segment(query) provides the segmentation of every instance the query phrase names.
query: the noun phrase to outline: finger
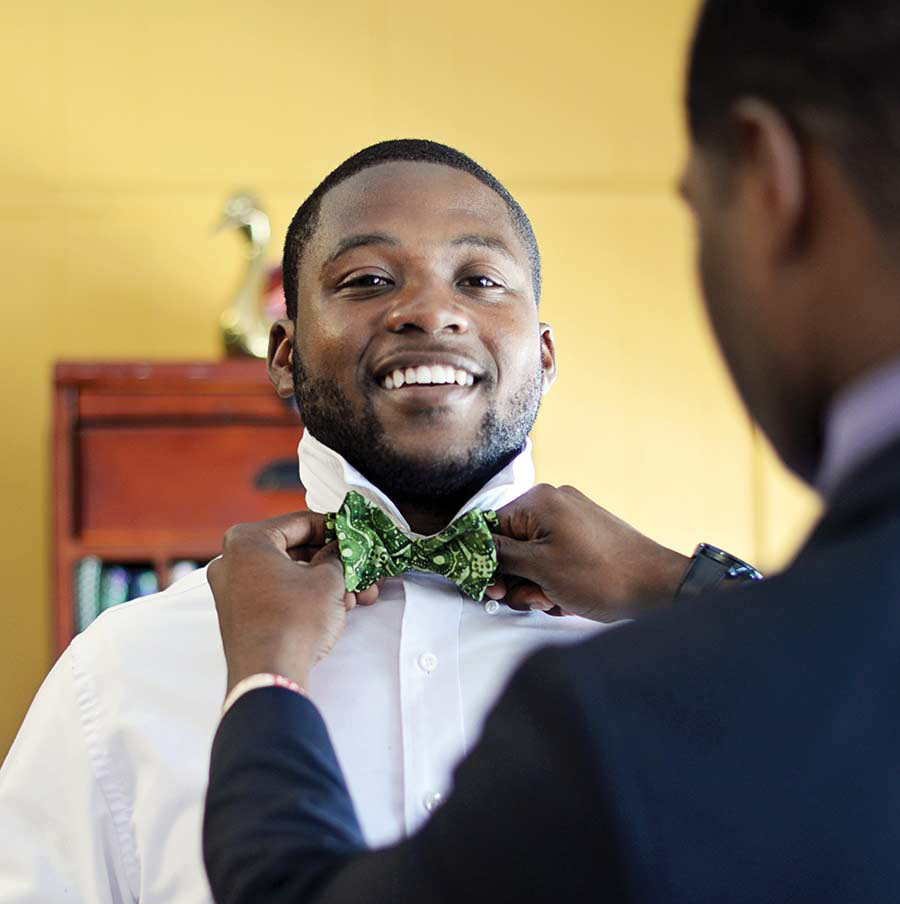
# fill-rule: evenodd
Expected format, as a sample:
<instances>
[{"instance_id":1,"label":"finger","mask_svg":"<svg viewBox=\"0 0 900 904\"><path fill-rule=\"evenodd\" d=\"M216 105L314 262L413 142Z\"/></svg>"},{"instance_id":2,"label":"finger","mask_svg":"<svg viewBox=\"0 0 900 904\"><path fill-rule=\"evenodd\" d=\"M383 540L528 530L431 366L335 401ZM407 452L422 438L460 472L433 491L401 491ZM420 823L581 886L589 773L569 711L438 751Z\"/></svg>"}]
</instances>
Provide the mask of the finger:
<instances>
[{"instance_id":1,"label":"finger","mask_svg":"<svg viewBox=\"0 0 900 904\"><path fill-rule=\"evenodd\" d=\"M506 536L521 540L537 539L546 533L545 521L547 512L552 508L559 492L553 486L546 484L539 484L521 496L496 511L500 527L500 533Z\"/></svg>"},{"instance_id":2,"label":"finger","mask_svg":"<svg viewBox=\"0 0 900 904\"><path fill-rule=\"evenodd\" d=\"M507 595L506 604L521 611L529 609L548 611L555 608L555 605L538 586L530 582L524 582L512 588Z\"/></svg>"},{"instance_id":3,"label":"finger","mask_svg":"<svg viewBox=\"0 0 900 904\"><path fill-rule=\"evenodd\" d=\"M306 545L289 548L286 551L289 557L297 562L310 563L315 556L323 547L319 545Z\"/></svg>"},{"instance_id":4,"label":"finger","mask_svg":"<svg viewBox=\"0 0 900 904\"><path fill-rule=\"evenodd\" d=\"M534 488L528 492L495 511L500 527L500 531L503 535L526 540L529 536L528 529L529 513L534 504Z\"/></svg>"},{"instance_id":5,"label":"finger","mask_svg":"<svg viewBox=\"0 0 900 904\"><path fill-rule=\"evenodd\" d=\"M377 601L379 594L379 588L378 584L374 584L362 591L357 591L356 595L357 605L368 606L372 605Z\"/></svg>"},{"instance_id":6,"label":"finger","mask_svg":"<svg viewBox=\"0 0 900 904\"><path fill-rule=\"evenodd\" d=\"M530 611L530 606L526 603L521 603L507 596L503 601L506 606L515 611L525 612Z\"/></svg>"},{"instance_id":7,"label":"finger","mask_svg":"<svg viewBox=\"0 0 900 904\"><path fill-rule=\"evenodd\" d=\"M508 589L506 581L502 577L498 577L494 582L485 589L485 596L490 599L497 600L501 600L507 595Z\"/></svg>"},{"instance_id":8,"label":"finger","mask_svg":"<svg viewBox=\"0 0 900 904\"><path fill-rule=\"evenodd\" d=\"M310 566L325 565L334 565L342 567L337 541L333 541L323 545L316 550L309 562Z\"/></svg>"},{"instance_id":9,"label":"finger","mask_svg":"<svg viewBox=\"0 0 900 904\"><path fill-rule=\"evenodd\" d=\"M269 537L284 551L295 547L308 546L323 546L325 542L325 515L308 511L298 511L257 523L264 529Z\"/></svg>"},{"instance_id":10,"label":"finger","mask_svg":"<svg viewBox=\"0 0 900 904\"><path fill-rule=\"evenodd\" d=\"M309 568L327 569L330 573L329 579L335 581L335 588L339 587L343 590L345 586L345 579L343 566L336 541L327 544L317 551L310 561ZM354 599L345 601L348 611L356 605L356 593L348 592Z\"/></svg>"},{"instance_id":11,"label":"finger","mask_svg":"<svg viewBox=\"0 0 900 904\"><path fill-rule=\"evenodd\" d=\"M499 570L507 575L513 575L524 578L540 584L543 561L543 548L538 541L523 541L499 534L494 534L493 538L497 552Z\"/></svg>"}]
</instances>

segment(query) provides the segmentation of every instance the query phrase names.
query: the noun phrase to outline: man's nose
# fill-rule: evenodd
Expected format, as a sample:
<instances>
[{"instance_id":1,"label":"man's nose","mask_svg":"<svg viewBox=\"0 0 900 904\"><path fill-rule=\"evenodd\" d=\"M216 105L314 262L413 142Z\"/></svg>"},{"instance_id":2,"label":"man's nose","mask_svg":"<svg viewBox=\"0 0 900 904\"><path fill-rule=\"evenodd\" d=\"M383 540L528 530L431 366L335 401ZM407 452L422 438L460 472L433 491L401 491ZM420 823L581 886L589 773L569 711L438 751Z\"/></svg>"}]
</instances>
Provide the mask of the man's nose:
<instances>
[{"instance_id":1,"label":"man's nose","mask_svg":"<svg viewBox=\"0 0 900 904\"><path fill-rule=\"evenodd\" d=\"M386 327L393 332L420 331L433 335L444 332L455 333L463 333L469 330L469 322L462 307L444 293L437 291L421 291L405 293L396 299L387 315Z\"/></svg>"}]
</instances>

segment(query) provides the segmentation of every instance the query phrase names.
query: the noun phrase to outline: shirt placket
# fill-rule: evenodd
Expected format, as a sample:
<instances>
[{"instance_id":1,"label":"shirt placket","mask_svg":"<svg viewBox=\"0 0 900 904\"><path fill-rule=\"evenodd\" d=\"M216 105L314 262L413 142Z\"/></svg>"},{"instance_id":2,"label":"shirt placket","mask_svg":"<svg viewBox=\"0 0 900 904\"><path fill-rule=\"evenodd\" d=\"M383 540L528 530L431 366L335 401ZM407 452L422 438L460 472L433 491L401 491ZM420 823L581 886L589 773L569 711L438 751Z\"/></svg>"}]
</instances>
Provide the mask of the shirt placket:
<instances>
[{"instance_id":1,"label":"shirt placket","mask_svg":"<svg viewBox=\"0 0 900 904\"><path fill-rule=\"evenodd\" d=\"M459 655L459 633L462 597L451 583L433 576L414 573L403 576L405 602L399 650L399 664L405 822L407 834L414 832L445 799L449 789L445 759L447 749L462 750L464 746L464 722L460 696Z\"/></svg>"}]
</instances>

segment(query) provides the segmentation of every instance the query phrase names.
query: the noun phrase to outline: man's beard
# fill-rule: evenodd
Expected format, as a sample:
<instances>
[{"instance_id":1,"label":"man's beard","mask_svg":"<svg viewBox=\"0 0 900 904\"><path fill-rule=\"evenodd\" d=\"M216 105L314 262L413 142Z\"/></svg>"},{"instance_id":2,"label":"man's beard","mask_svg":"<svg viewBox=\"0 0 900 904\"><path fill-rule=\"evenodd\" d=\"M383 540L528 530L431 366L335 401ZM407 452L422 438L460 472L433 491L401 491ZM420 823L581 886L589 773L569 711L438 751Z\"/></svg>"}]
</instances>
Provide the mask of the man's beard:
<instances>
[{"instance_id":1,"label":"man's beard","mask_svg":"<svg viewBox=\"0 0 900 904\"><path fill-rule=\"evenodd\" d=\"M356 411L348 398L331 380L310 376L295 348L292 367L295 395L304 425L317 439L342 456L394 502L407 501L425 506L450 502L460 505L470 498L521 452L536 419L540 404L543 375L541 368L513 396L506 412L499 412L495 402L489 405L472 445L460 455L436 453L427 460L405 455L393 446L375 412L371 394L365 394L361 413Z\"/></svg>"}]
</instances>

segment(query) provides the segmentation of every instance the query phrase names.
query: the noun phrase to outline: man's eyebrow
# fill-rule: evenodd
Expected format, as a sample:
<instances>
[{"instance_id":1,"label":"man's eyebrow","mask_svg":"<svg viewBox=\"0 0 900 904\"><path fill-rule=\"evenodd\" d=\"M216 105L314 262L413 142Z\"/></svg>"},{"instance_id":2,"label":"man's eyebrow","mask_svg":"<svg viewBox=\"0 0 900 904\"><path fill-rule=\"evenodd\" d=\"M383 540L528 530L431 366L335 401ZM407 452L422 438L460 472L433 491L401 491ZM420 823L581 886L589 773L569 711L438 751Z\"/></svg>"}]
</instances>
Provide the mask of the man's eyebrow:
<instances>
[{"instance_id":1,"label":"man's eyebrow","mask_svg":"<svg viewBox=\"0 0 900 904\"><path fill-rule=\"evenodd\" d=\"M340 241L335 249L327 258L323 264L323 269L331 264L342 255L355 248L373 245L391 245L395 246L399 244L398 240L388 235L379 233L369 233L365 234L357 234L346 237Z\"/></svg>"},{"instance_id":2,"label":"man's eyebrow","mask_svg":"<svg viewBox=\"0 0 900 904\"><path fill-rule=\"evenodd\" d=\"M501 253L513 261L518 263L519 259L517 257L504 241L498 238L479 234L466 234L453 239L450 244L453 246L464 246L466 245L495 250Z\"/></svg>"}]
</instances>

